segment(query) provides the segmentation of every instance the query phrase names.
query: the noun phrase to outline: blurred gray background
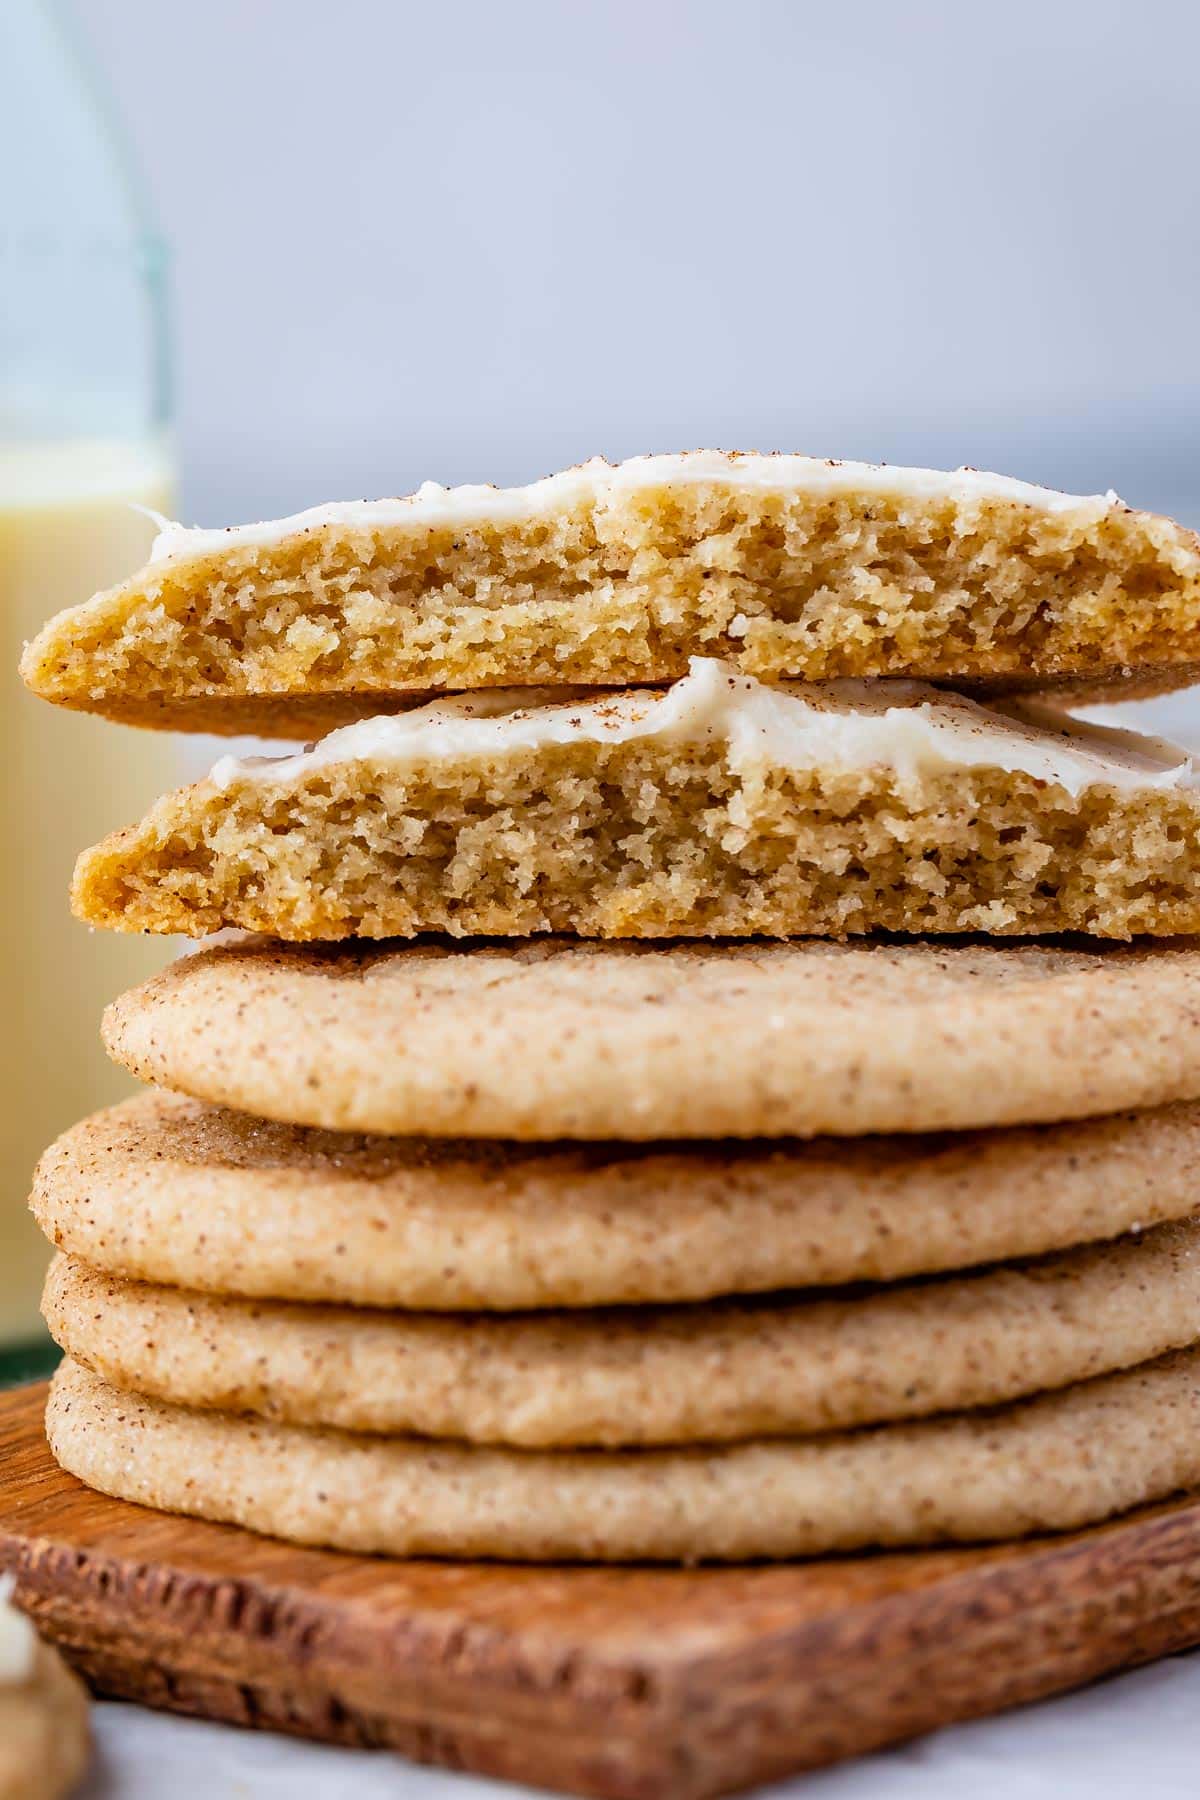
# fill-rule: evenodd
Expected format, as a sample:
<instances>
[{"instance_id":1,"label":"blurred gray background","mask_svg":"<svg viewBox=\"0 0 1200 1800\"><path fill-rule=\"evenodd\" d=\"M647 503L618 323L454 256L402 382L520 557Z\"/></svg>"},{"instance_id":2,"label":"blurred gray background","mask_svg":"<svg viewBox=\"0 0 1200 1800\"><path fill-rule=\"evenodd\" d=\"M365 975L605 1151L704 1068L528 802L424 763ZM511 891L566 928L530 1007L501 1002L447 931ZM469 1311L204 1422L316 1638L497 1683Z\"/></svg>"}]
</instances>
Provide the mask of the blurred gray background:
<instances>
[{"instance_id":1,"label":"blurred gray background","mask_svg":"<svg viewBox=\"0 0 1200 1800\"><path fill-rule=\"evenodd\" d=\"M966 462L1179 511L1200 524L1200 7L1163 0L1010 0L996 8L949 0L823 6L795 0L213 0L73 0L73 13L126 117L175 255L179 420L187 517L208 524L273 514L327 498L406 491L424 478L522 480L585 456L717 444L945 464Z\"/></svg>"}]
</instances>

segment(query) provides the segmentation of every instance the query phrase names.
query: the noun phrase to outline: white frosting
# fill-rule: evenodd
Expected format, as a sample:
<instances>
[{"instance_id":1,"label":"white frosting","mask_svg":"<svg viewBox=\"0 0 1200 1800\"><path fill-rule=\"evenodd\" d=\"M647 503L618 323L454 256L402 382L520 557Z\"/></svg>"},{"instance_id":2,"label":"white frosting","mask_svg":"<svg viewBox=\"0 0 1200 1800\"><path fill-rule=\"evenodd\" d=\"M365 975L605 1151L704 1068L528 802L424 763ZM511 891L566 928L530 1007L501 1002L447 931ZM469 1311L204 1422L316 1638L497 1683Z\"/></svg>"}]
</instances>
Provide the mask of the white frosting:
<instances>
[{"instance_id":1,"label":"white frosting","mask_svg":"<svg viewBox=\"0 0 1200 1800\"><path fill-rule=\"evenodd\" d=\"M222 758L210 774L220 789L242 782L291 783L325 767L369 761L401 766L555 744L630 742L722 742L734 771L766 763L777 767L847 769L883 766L908 779L932 772L983 767L1022 772L1076 794L1096 785L1126 789L1187 786L1193 783L1193 763L1185 751L1158 739L1079 722L1046 703L1013 701L987 707L921 683L897 680L765 685L716 659L693 658L688 675L665 690L628 690L563 697L563 689L488 691L447 699L397 715L376 716L337 730L304 753L276 758Z\"/></svg>"},{"instance_id":2,"label":"white frosting","mask_svg":"<svg viewBox=\"0 0 1200 1800\"><path fill-rule=\"evenodd\" d=\"M28 1680L33 1673L37 1641L34 1629L29 1620L12 1606L11 1600L14 1584L12 1576L0 1577L0 1684L18 1684Z\"/></svg>"},{"instance_id":3,"label":"white frosting","mask_svg":"<svg viewBox=\"0 0 1200 1800\"><path fill-rule=\"evenodd\" d=\"M949 500L966 505L985 500L1006 501L1048 513L1083 511L1098 518L1122 504L1116 494L1073 496L999 475L964 468L949 472L811 458L799 455L697 451L679 454L639 456L613 466L601 457L522 487L500 488L490 485L466 485L449 488L428 481L414 495L398 498L328 503L283 519L218 529L189 528L164 521L151 552L151 561L204 556L228 547L267 545L293 535L337 526L368 530L405 526L417 528L510 522L544 515L579 504L596 504L653 486L717 482L735 489L780 489L815 495L854 493Z\"/></svg>"}]
</instances>

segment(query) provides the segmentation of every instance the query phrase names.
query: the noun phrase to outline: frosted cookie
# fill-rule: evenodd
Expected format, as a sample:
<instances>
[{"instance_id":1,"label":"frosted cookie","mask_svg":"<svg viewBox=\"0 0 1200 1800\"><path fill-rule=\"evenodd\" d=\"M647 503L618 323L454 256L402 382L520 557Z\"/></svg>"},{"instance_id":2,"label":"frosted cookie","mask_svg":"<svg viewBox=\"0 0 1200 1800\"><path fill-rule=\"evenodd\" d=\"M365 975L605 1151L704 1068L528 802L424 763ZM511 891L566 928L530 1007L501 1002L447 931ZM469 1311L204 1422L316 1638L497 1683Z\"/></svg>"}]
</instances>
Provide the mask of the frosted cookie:
<instances>
[{"instance_id":1,"label":"frosted cookie","mask_svg":"<svg viewBox=\"0 0 1200 1800\"><path fill-rule=\"evenodd\" d=\"M94 926L200 936L230 926L295 941L412 936L426 931L514 936L559 931L602 937L857 935L877 930L1032 935L1071 930L1115 938L1200 932L1200 792L1190 756L1161 741L1076 722L1042 703L1010 701L1002 712L910 682L769 688L714 660L697 660L687 677L665 691L630 690L583 702L498 695L466 697L348 727L296 757L221 760L206 781L161 798L142 821L82 855L72 892L76 914Z\"/></svg>"},{"instance_id":2,"label":"frosted cookie","mask_svg":"<svg viewBox=\"0 0 1200 1800\"><path fill-rule=\"evenodd\" d=\"M1200 1097L1200 948L1178 943L1144 946L906 942L649 945L542 940L529 943L293 948L263 943L222 946L179 960L110 1006L102 1027L110 1054L140 1078L263 1117L339 1130L534 1140L848 1136L1055 1121Z\"/></svg>"},{"instance_id":3,"label":"frosted cookie","mask_svg":"<svg viewBox=\"0 0 1200 1800\"><path fill-rule=\"evenodd\" d=\"M983 687L1072 685L1123 690L1185 684L1199 664L1200 540L1176 523L1126 508L1114 494L1078 497L967 469L946 473L777 455L698 453L635 458L614 468L599 459L520 489L424 487L411 498L326 505L292 518L223 530L188 530L164 521L148 567L122 585L54 618L27 649L21 671L33 690L58 703L142 724L308 736L314 724L380 712L406 694L540 683L616 686L673 680L696 654L721 656L764 679L908 676Z\"/></svg>"},{"instance_id":4,"label":"frosted cookie","mask_svg":"<svg viewBox=\"0 0 1200 1800\"><path fill-rule=\"evenodd\" d=\"M496 1557L517 1561L728 1561L805 1556L859 1548L1005 1539L1086 1525L1200 1482L1200 1351L1194 1350L1009 1407L804 1441L764 1441L727 1447L616 1451L535 1451L424 1443L282 1425L195 1411L123 1393L68 1360L54 1379L47 1411L47 1438L62 1466L96 1489L139 1504L229 1522L290 1540L366 1554Z\"/></svg>"},{"instance_id":5,"label":"frosted cookie","mask_svg":"<svg viewBox=\"0 0 1200 1800\"><path fill-rule=\"evenodd\" d=\"M31 1622L11 1605L11 1581L0 1576L0 1800L56 1800L71 1793L87 1767L90 1751L87 1695L82 1683L67 1667L56 1650L40 1641Z\"/></svg>"},{"instance_id":6,"label":"frosted cookie","mask_svg":"<svg viewBox=\"0 0 1200 1800\"><path fill-rule=\"evenodd\" d=\"M1192 1221L1025 1265L818 1300L795 1296L680 1306L493 1315L390 1312L221 1298L117 1279L61 1255L52 1264L42 1302L46 1323L64 1352L118 1388L201 1409L252 1414L285 1423L533 1448L688 1444L796 1436L995 1404L1135 1365L1194 1342L1200 1333L1200 1228Z\"/></svg>"},{"instance_id":7,"label":"frosted cookie","mask_svg":"<svg viewBox=\"0 0 1200 1800\"><path fill-rule=\"evenodd\" d=\"M147 1092L78 1124L45 1153L35 1177L32 1208L49 1239L109 1274L225 1295L434 1310L504 1310L698 1300L720 1295L877 1281L1038 1254L1187 1216L1200 1195L1200 1107L1181 1106L1058 1126L948 1136L804 1142L572 1146L354 1136L274 1124L168 1093Z\"/></svg>"}]
</instances>

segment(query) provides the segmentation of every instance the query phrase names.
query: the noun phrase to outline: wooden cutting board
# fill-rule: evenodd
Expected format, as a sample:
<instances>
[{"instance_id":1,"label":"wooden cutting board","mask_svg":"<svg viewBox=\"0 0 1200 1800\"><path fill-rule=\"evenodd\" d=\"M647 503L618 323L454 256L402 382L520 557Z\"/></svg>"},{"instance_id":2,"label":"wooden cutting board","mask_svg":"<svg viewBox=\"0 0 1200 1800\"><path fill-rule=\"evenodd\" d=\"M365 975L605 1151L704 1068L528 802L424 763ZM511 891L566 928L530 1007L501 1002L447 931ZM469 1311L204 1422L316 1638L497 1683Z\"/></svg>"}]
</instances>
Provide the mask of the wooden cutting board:
<instances>
[{"instance_id":1,"label":"wooden cutting board","mask_svg":"<svg viewBox=\"0 0 1200 1800\"><path fill-rule=\"evenodd\" d=\"M865 1556L798 1565L692 1570L549 1568L375 1560L295 1548L241 1530L164 1515L92 1493L53 1464L42 1434L43 1384L0 1397L0 1567L16 1571L18 1600L100 1692L192 1714L355 1745L390 1746L416 1759L609 1800L699 1800L885 1745L949 1722L1009 1707L1200 1641L1200 1496L1141 1511L1105 1528L993 1549Z\"/></svg>"}]
</instances>

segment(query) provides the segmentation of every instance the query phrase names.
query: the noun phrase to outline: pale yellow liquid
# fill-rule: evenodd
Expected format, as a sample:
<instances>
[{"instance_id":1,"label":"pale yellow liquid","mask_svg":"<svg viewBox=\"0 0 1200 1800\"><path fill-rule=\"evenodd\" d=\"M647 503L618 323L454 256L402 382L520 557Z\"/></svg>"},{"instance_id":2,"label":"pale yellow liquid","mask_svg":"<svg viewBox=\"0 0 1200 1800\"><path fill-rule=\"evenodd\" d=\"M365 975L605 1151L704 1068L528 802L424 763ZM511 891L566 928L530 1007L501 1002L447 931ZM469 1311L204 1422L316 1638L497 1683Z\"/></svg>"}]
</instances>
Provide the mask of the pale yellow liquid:
<instances>
[{"instance_id":1,"label":"pale yellow liquid","mask_svg":"<svg viewBox=\"0 0 1200 1800\"><path fill-rule=\"evenodd\" d=\"M78 850L135 818L172 780L170 739L54 708L26 693L15 672L22 645L51 614L125 577L145 562L155 527L130 502L170 513L173 503L172 471L165 449L87 442L30 446L0 445L0 856L0 1119L0 1348L34 1337L39 1330L38 1301L48 1251L27 1212L31 1170L48 1142L85 1114L128 1093L133 1083L105 1058L98 1033L101 1010L115 995L162 965L170 951L161 941L91 932L70 916L67 888Z\"/></svg>"}]
</instances>

